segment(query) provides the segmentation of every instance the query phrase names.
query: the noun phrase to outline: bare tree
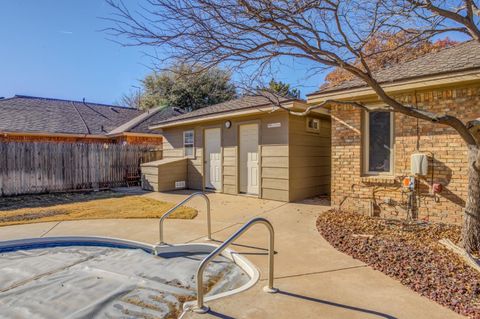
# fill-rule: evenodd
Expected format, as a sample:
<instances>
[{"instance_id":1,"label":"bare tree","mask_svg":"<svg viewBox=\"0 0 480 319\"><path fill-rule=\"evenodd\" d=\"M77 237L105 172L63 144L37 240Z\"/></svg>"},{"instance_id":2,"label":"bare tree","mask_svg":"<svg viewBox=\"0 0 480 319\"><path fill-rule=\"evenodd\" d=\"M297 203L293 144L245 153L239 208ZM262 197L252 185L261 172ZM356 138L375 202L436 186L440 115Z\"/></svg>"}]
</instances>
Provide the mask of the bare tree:
<instances>
[{"instance_id":1,"label":"bare tree","mask_svg":"<svg viewBox=\"0 0 480 319\"><path fill-rule=\"evenodd\" d=\"M386 105L385 111L397 112L429 122L451 126L461 137L469 148L469 185L464 217L463 244L468 252L478 251L480 247L480 139L478 121L466 123L455 117L447 114L434 114L403 103L386 93L376 78L369 65L370 56L364 49L371 38L381 33L406 32L405 41L389 49L394 50L408 44L445 32L452 31L468 32L475 40L478 27L470 13L476 7L472 1L457 1L471 5L465 9L467 20L455 18L463 12L457 8L448 9L446 5L452 1L442 1L443 5L433 6L429 0L245 0L145 0L145 4L139 12L132 11L120 1L106 0L115 10L115 15L110 18L112 25L110 34L122 36L124 45L146 45L161 49L168 59L179 60L209 68L226 63L232 69L248 69L254 77L285 56L313 62L317 71L322 71L326 68L340 68L349 72L357 78L364 81ZM306 115L313 109L335 103L348 104L369 111L368 107L355 101L347 102L329 100L295 115Z\"/></svg>"},{"instance_id":2,"label":"bare tree","mask_svg":"<svg viewBox=\"0 0 480 319\"><path fill-rule=\"evenodd\" d=\"M141 104L142 92L138 89L134 91L131 91L128 93L123 94L118 101L114 102L115 106L116 105L132 108L139 109L141 108Z\"/></svg>"},{"instance_id":3,"label":"bare tree","mask_svg":"<svg viewBox=\"0 0 480 319\"><path fill-rule=\"evenodd\" d=\"M446 23L435 26L435 31L445 30L461 32L471 37L475 40L480 41L480 34L479 23L480 11L477 4L478 1L472 0L400 0L400 8L406 9L417 15L418 18L426 22L432 22L439 17L444 18Z\"/></svg>"}]
</instances>

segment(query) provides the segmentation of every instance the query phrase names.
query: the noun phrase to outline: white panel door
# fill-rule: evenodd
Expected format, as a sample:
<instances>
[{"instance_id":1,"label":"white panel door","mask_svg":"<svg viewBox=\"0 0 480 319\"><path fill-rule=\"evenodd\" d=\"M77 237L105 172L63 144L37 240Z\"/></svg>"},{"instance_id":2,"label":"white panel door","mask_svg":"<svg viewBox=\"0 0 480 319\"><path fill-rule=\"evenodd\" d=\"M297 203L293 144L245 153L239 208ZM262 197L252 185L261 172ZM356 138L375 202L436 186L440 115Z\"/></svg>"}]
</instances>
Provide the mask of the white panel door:
<instances>
[{"instance_id":1,"label":"white panel door","mask_svg":"<svg viewBox=\"0 0 480 319\"><path fill-rule=\"evenodd\" d=\"M205 132L205 187L211 189L217 190L221 190L221 128L214 128L212 129L206 129Z\"/></svg>"},{"instance_id":2,"label":"white panel door","mask_svg":"<svg viewBox=\"0 0 480 319\"><path fill-rule=\"evenodd\" d=\"M259 194L259 169L258 138L259 133L257 124L246 124L240 126L239 138L240 160L239 158L240 172L240 192L251 194Z\"/></svg>"}]
</instances>

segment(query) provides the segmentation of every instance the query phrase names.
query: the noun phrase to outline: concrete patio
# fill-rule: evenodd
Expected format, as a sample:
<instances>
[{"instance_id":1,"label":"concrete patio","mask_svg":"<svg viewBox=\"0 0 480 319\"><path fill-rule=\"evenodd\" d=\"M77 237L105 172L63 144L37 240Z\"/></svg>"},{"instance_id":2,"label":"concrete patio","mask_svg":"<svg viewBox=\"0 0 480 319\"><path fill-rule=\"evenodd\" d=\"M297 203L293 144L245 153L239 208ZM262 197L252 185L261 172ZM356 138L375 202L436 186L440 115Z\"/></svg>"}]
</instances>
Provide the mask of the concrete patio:
<instances>
[{"instance_id":1,"label":"concrete patio","mask_svg":"<svg viewBox=\"0 0 480 319\"><path fill-rule=\"evenodd\" d=\"M246 255L261 270L262 278L254 287L243 293L208 303L212 311L205 315L189 313L185 318L390 318L461 318L461 316L415 293L398 282L367 266L363 263L335 250L318 233L315 226L316 217L328 208L327 204L316 201L304 201L300 203L286 203L233 195L209 194L212 204L212 219L213 239L223 241L251 217L260 216L270 219L276 230L275 285L281 291L275 295L262 292L267 270L266 250L268 237L267 232L261 225L255 226L237 242L233 249ZM42 236L87 235L110 236L152 243L158 242L158 220L144 219L124 220L95 220L56 222L4 227L0 228L0 240ZM199 209L200 215L193 220L167 220L165 224L165 240L169 243L178 243L202 241L206 234L206 220L204 202L199 198L190 202L189 206ZM170 193L150 193L142 195L170 202L178 202L185 197L185 192Z\"/></svg>"}]
</instances>

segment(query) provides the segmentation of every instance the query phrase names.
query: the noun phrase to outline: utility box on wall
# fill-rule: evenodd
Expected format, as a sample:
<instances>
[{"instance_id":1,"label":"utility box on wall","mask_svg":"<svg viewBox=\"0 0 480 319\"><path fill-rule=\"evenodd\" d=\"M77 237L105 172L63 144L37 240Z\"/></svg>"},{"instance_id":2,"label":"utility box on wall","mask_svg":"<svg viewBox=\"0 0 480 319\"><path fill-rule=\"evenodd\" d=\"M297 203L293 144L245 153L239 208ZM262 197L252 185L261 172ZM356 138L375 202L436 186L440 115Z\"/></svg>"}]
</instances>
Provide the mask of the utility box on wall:
<instances>
[{"instance_id":1,"label":"utility box on wall","mask_svg":"<svg viewBox=\"0 0 480 319\"><path fill-rule=\"evenodd\" d=\"M426 176L428 173L428 156L425 154L420 153L416 153L411 156L411 174L414 175Z\"/></svg>"}]
</instances>

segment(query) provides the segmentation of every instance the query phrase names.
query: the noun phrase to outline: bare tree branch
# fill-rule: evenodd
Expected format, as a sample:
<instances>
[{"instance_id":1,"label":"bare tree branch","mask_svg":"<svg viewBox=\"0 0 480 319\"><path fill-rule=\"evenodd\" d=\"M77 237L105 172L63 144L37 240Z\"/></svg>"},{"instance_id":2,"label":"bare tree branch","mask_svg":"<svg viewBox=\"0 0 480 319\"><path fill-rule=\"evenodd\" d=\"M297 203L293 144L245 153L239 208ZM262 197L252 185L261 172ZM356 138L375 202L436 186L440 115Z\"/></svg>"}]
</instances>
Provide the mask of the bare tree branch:
<instances>
[{"instance_id":1,"label":"bare tree branch","mask_svg":"<svg viewBox=\"0 0 480 319\"><path fill-rule=\"evenodd\" d=\"M438 124L448 125L456 131L468 145L478 145L477 141L465 124L459 119L449 115L432 114L401 103L386 93L371 70L365 51L365 44L374 35L384 32L408 32L409 36L398 47L444 32L446 27L445 21L449 19L466 28L474 38L478 30L473 13L476 7L474 0L456 0L464 3L464 9L449 9L445 6L436 5L433 0L376 0L372 1L354 0L294 0L147 0L142 12L137 14L130 10L119 0L106 0L117 12L108 19L113 25L106 30L111 34L124 37L128 45L145 45L164 49L164 62L173 59L208 69L218 65L227 65L233 70L250 69L253 78L255 73L261 74L272 65L278 64L285 57L308 60L320 66L342 68L366 83L387 106L389 110ZM353 106L364 108L360 103L348 102ZM360 65L354 65L355 58L360 61Z\"/></svg>"},{"instance_id":2,"label":"bare tree branch","mask_svg":"<svg viewBox=\"0 0 480 319\"><path fill-rule=\"evenodd\" d=\"M479 11L477 6L474 0L448 1L422 0L406 0L416 8L424 9L438 16L445 18L462 26L465 28L465 33L471 36L475 41L480 41L480 29L478 23L478 19ZM419 11L419 15L427 20L431 20L435 18L434 16L428 17L423 13ZM450 8L444 4L451 4Z\"/></svg>"}]
</instances>

